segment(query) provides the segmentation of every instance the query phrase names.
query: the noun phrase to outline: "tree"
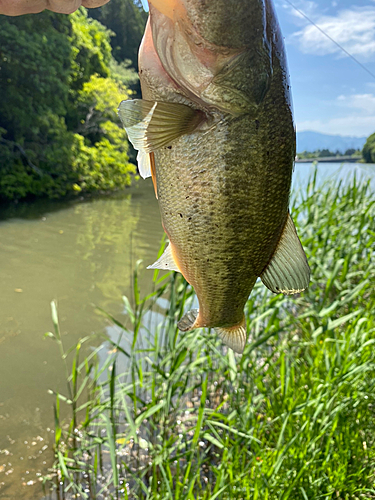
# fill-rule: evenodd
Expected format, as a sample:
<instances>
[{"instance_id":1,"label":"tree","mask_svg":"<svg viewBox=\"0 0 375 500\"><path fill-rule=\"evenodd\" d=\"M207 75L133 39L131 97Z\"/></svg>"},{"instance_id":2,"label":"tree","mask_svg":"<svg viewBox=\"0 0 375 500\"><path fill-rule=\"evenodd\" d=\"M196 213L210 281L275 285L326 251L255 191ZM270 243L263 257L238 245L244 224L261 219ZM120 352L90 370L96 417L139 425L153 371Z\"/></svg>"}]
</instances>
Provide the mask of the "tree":
<instances>
[{"instance_id":1,"label":"tree","mask_svg":"<svg viewBox=\"0 0 375 500\"><path fill-rule=\"evenodd\" d=\"M13 17L0 16L0 126L6 130L8 139L18 141L32 140L38 132L38 117L50 112L62 116L66 113L69 89L70 64L72 52L69 36L71 24L67 17L49 12L45 12L36 16L31 15L18 17Z\"/></svg>"},{"instance_id":2,"label":"tree","mask_svg":"<svg viewBox=\"0 0 375 500\"><path fill-rule=\"evenodd\" d=\"M362 151L362 155L366 163L375 163L375 133L374 133L368 137Z\"/></svg>"},{"instance_id":3,"label":"tree","mask_svg":"<svg viewBox=\"0 0 375 500\"><path fill-rule=\"evenodd\" d=\"M103 77L108 77L110 73L109 66L112 56L110 41L111 31L109 30L99 22L89 17L86 9L80 9L69 16L72 28L70 37L69 37L72 53L70 73L70 89L75 90L82 88L83 83L88 81L91 75L95 73Z\"/></svg>"},{"instance_id":4,"label":"tree","mask_svg":"<svg viewBox=\"0 0 375 500\"><path fill-rule=\"evenodd\" d=\"M135 167L129 163L126 134L119 121L115 111L120 101L128 97L129 92L122 83L119 71L110 77L112 61L109 31L97 21L87 17L86 9L81 9L69 17L47 12L35 15L12 18L0 16L0 128L0 199L11 199L34 195L60 196L76 191L105 189L129 185Z\"/></svg>"},{"instance_id":5,"label":"tree","mask_svg":"<svg viewBox=\"0 0 375 500\"><path fill-rule=\"evenodd\" d=\"M317 150L316 152L316 156L319 157L331 157L336 156L336 153L334 153L327 149L323 149L321 150Z\"/></svg>"},{"instance_id":6,"label":"tree","mask_svg":"<svg viewBox=\"0 0 375 500\"><path fill-rule=\"evenodd\" d=\"M113 55L118 62L126 60L130 60L135 68L138 68L138 48L144 32L147 16L142 7L140 1L126 0L111 0L109 3L98 9L94 9L90 10L90 15L108 27L114 34L111 40Z\"/></svg>"},{"instance_id":7,"label":"tree","mask_svg":"<svg viewBox=\"0 0 375 500\"><path fill-rule=\"evenodd\" d=\"M119 186L129 185L131 180L130 174L135 173L135 166L128 163L128 145L126 133L119 120L117 113L117 109L120 102L128 97L131 92L122 87L114 80L110 78L102 78L95 74L91 76L90 80L84 84L77 97L77 111L81 117L79 131L75 136L76 142L74 148L73 170L80 173L79 182L74 189L96 190L98 185L102 189L112 189Z\"/></svg>"}]
</instances>

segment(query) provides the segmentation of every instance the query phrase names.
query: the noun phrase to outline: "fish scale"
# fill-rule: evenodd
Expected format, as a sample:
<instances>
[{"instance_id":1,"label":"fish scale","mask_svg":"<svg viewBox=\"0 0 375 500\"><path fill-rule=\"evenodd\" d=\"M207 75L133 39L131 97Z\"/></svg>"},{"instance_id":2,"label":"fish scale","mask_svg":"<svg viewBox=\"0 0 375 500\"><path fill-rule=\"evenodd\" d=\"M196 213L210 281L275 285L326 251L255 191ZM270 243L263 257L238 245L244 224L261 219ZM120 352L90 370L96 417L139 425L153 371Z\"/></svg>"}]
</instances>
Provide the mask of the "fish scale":
<instances>
[{"instance_id":1,"label":"fish scale","mask_svg":"<svg viewBox=\"0 0 375 500\"><path fill-rule=\"evenodd\" d=\"M308 286L310 273L306 258L288 211L289 198L295 151L295 132L293 124L289 83L283 44L272 4L269 0L212 0L208 3L200 0L150 0L150 17L140 52L140 73L143 101L124 101L120 106L119 113L134 147L141 152L140 173L151 171L147 162L148 154L153 154L155 159L155 183L163 225L171 243L165 253L151 268L178 270L194 288L199 302L199 310L188 311L179 323L179 328L184 331L202 326L214 327L225 343L237 352L242 352L246 342L244 306L258 277L275 293L298 293Z\"/></svg>"},{"instance_id":2,"label":"fish scale","mask_svg":"<svg viewBox=\"0 0 375 500\"><path fill-rule=\"evenodd\" d=\"M164 228L175 248L182 272L195 289L199 300L202 325L228 326L238 323L242 318L244 305L256 280L271 258L287 216L290 181L292 169L291 153L284 164L275 163L272 147L267 161L253 161L261 156L257 154L249 156L246 148L239 147L241 143L254 144L254 118L248 116L221 124L204 134L198 132L186 138L182 138L169 149L165 148L155 153L159 202ZM239 306L228 307L229 302ZM295 132L291 128L291 141ZM260 149L255 143L252 149ZM220 150L217 144L225 145ZM263 134L258 128L258 136Z\"/></svg>"}]
</instances>

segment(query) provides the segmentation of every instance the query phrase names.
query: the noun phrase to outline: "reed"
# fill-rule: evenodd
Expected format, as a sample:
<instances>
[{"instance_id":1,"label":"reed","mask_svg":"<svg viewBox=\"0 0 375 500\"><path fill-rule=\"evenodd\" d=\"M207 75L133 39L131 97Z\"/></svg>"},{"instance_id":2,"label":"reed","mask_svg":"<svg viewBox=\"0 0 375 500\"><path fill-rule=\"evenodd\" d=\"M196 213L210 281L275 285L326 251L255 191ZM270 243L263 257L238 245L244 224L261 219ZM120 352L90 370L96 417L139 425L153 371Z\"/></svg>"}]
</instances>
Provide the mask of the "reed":
<instances>
[{"instance_id":1,"label":"reed","mask_svg":"<svg viewBox=\"0 0 375 500\"><path fill-rule=\"evenodd\" d=\"M310 288L301 295L290 297L272 294L258 282L246 306L246 316L250 338L242 357L223 347L214 332L202 329L182 334L175 328L177 322L195 299L193 292L178 273L161 276L156 270L153 277L154 291L143 299L138 289L139 262L134 272L134 298L124 298L128 322L124 325L112 317L120 332L118 342L106 339L103 347L110 351L106 358L98 357L98 350L79 361L81 347L88 337L71 349L75 353L68 379L67 396L56 394L55 417L55 465L48 479L55 482L59 498L192 500L237 499L287 500L375 498L374 466L375 406L375 198L369 186L354 179L347 185L329 183L318 189L314 175L305 191L298 193L292 207L292 213L309 260L312 276ZM59 416L59 404L68 404L72 411L70 421L62 425ZM57 311L53 305L55 332L50 334L59 344L63 359L67 358L58 331Z\"/></svg>"}]
</instances>

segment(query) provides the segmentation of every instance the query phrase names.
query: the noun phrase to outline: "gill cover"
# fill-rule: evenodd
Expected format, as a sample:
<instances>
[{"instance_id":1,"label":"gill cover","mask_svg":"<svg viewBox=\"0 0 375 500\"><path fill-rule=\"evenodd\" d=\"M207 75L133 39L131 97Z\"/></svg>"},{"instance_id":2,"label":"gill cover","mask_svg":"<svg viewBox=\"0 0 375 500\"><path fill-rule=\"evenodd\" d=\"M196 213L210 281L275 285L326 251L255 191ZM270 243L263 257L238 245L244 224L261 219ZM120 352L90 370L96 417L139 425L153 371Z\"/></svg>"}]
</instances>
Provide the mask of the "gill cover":
<instances>
[{"instance_id":1,"label":"gill cover","mask_svg":"<svg viewBox=\"0 0 375 500\"><path fill-rule=\"evenodd\" d=\"M236 115L255 110L262 101L269 88L272 70L271 44L267 38L265 9L263 1L247 2L243 5L231 0L213 2L222 10L228 10L227 16L228 24L235 8L241 12L250 4L255 5L257 26L262 26L255 30L252 24L243 23L243 30L237 28L237 33L230 32L233 26L216 26L211 21L215 16L210 3L196 2L195 13L191 2L186 3L181 0L150 0L150 17L152 36L155 49L163 67L168 75L184 92L189 98L209 107L214 107L231 114ZM239 31L250 31L249 40L244 39L242 44L226 42L223 46L209 40L218 38L214 33L221 30L224 41L233 38L240 40ZM207 17L208 21L200 23L208 27L203 35L197 27L196 18L193 23L190 17L193 13L203 18ZM185 4L190 8L188 13ZM212 23L212 33L209 32Z\"/></svg>"}]
</instances>

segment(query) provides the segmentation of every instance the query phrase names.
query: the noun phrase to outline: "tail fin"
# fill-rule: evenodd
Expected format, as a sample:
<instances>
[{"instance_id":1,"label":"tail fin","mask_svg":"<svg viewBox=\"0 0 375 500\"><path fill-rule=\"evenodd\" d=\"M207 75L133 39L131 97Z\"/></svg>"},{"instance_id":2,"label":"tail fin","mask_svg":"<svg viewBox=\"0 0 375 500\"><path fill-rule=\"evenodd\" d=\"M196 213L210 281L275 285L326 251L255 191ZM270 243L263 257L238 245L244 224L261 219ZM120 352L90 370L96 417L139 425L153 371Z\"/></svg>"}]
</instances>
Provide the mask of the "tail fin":
<instances>
[{"instance_id":1,"label":"tail fin","mask_svg":"<svg viewBox=\"0 0 375 500\"><path fill-rule=\"evenodd\" d=\"M215 328L215 330L225 344L236 352L242 354L246 344L247 338L246 326L245 317L241 323L232 327L224 328Z\"/></svg>"},{"instance_id":2,"label":"tail fin","mask_svg":"<svg viewBox=\"0 0 375 500\"><path fill-rule=\"evenodd\" d=\"M218 327L214 328L225 344L236 352L241 354L243 351L247 340L246 323L244 317L243 320L237 325L225 328ZM196 322L199 311L198 309L192 309L186 313L178 323L179 330L185 332L196 328Z\"/></svg>"}]
</instances>

